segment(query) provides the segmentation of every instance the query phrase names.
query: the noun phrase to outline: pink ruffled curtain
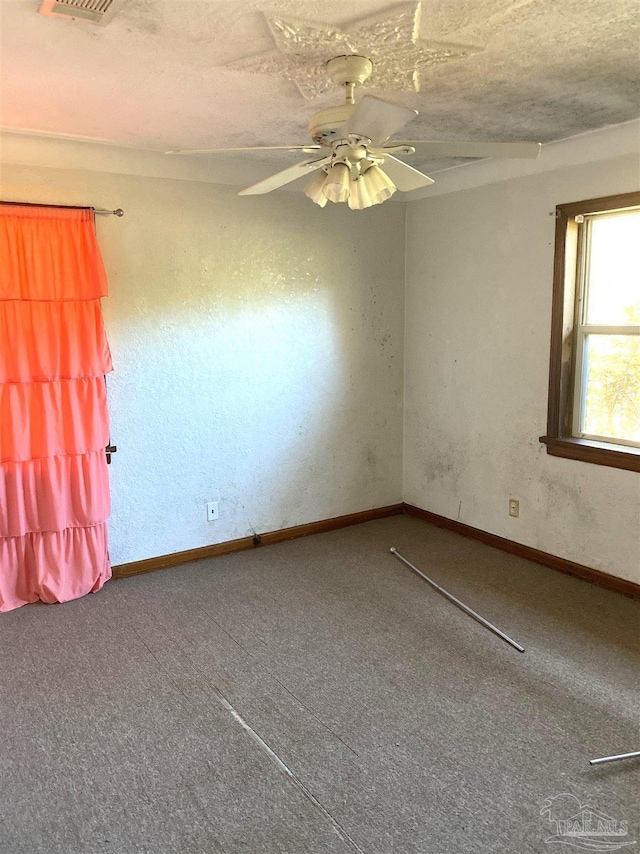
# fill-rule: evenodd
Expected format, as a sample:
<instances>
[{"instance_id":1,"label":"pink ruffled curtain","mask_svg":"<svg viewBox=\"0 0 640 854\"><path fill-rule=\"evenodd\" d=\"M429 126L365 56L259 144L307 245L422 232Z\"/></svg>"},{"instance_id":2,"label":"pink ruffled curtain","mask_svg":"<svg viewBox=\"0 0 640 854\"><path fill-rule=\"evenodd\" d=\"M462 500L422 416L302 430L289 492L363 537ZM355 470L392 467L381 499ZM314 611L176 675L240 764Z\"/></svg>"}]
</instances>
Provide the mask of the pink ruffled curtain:
<instances>
[{"instance_id":1,"label":"pink ruffled curtain","mask_svg":"<svg viewBox=\"0 0 640 854\"><path fill-rule=\"evenodd\" d=\"M8 611L33 601L62 602L99 590L111 574L107 545L106 523L110 510L109 482L104 449L108 443L109 427L104 377L113 367L102 320L100 298L107 295L107 282L95 234L93 212L85 210L27 207L0 203L0 611Z\"/></svg>"}]
</instances>

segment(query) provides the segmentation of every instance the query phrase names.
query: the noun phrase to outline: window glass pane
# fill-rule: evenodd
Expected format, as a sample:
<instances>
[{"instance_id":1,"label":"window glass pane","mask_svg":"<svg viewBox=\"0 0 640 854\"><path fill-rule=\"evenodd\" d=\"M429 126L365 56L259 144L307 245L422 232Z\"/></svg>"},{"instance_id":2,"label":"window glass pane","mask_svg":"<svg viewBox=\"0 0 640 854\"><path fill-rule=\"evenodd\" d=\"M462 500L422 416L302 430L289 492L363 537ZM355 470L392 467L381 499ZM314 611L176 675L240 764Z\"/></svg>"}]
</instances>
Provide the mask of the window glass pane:
<instances>
[{"instance_id":1,"label":"window glass pane","mask_svg":"<svg viewBox=\"0 0 640 854\"><path fill-rule=\"evenodd\" d=\"M591 228L589 254L586 322L590 324L607 325L640 324L640 210L611 215L596 216L591 219Z\"/></svg>"},{"instance_id":2,"label":"window glass pane","mask_svg":"<svg viewBox=\"0 0 640 854\"><path fill-rule=\"evenodd\" d=\"M640 335L587 335L585 350L585 390L582 432L588 434L640 442Z\"/></svg>"}]
</instances>

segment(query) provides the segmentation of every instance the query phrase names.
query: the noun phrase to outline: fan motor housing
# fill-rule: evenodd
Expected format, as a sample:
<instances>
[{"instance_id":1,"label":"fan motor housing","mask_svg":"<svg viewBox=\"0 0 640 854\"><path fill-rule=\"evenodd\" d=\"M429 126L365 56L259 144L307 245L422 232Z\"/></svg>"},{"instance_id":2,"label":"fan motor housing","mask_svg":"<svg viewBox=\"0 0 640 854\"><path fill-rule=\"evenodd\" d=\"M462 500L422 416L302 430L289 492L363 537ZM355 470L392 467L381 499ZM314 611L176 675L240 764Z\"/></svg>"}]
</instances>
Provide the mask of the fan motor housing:
<instances>
[{"instance_id":1,"label":"fan motor housing","mask_svg":"<svg viewBox=\"0 0 640 854\"><path fill-rule=\"evenodd\" d=\"M355 108L354 104L345 104L321 110L312 116L309 123L309 133L314 142L323 146L330 147L335 140L340 138L340 131L342 127L348 119Z\"/></svg>"}]
</instances>

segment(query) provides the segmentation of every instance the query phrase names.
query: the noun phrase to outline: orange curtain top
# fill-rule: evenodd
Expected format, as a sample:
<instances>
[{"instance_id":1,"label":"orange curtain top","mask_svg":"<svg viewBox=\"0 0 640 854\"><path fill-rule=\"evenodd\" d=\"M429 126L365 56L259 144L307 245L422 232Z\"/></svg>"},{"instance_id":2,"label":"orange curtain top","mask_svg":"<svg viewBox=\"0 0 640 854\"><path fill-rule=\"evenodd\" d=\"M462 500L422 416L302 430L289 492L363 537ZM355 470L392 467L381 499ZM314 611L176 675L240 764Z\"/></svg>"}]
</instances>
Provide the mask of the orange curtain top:
<instances>
[{"instance_id":1,"label":"orange curtain top","mask_svg":"<svg viewBox=\"0 0 640 854\"><path fill-rule=\"evenodd\" d=\"M30 207L1 203L0 211L0 300L78 300L95 299L107 295L107 281L96 238L93 211L85 209Z\"/></svg>"}]
</instances>

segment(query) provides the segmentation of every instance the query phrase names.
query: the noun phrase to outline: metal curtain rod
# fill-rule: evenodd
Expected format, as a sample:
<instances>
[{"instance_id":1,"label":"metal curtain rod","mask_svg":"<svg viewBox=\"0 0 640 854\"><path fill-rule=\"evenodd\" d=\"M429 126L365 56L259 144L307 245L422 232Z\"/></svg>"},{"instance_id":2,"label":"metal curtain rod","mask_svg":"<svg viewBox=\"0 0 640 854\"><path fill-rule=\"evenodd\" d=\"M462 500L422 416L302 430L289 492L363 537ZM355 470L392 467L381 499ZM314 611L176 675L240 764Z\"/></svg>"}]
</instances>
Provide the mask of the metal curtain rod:
<instances>
[{"instance_id":1,"label":"metal curtain rod","mask_svg":"<svg viewBox=\"0 0 640 854\"><path fill-rule=\"evenodd\" d=\"M626 759L636 758L640 758L640 751L631 752L631 753L615 755L591 760L589 760L589 764L593 766Z\"/></svg>"},{"instance_id":2,"label":"metal curtain rod","mask_svg":"<svg viewBox=\"0 0 640 854\"><path fill-rule=\"evenodd\" d=\"M518 651L524 653L525 649L518 643L443 588L422 572L414 565L405 558L392 546L389 551L412 570L420 576L434 589L482 625L495 634Z\"/></svg>"},{"instance_id":3,"label":"metal curtain rod","mask_svg":"<svg viewBox=\"0 0 640 854\"><path fill-rule=\"evenodd\" d=\"M84 205L59 205L39 203L21 202L18 201L2 200L0 204L8 204L18 206L28 206L48 208L62 208L84 210L92 210L95 214L110 215L114 215L120 217L124 215L123 209L119 208L114 210L102 209Z\"/></svg>"}]
</instances>

